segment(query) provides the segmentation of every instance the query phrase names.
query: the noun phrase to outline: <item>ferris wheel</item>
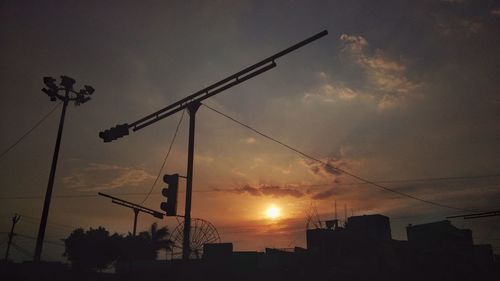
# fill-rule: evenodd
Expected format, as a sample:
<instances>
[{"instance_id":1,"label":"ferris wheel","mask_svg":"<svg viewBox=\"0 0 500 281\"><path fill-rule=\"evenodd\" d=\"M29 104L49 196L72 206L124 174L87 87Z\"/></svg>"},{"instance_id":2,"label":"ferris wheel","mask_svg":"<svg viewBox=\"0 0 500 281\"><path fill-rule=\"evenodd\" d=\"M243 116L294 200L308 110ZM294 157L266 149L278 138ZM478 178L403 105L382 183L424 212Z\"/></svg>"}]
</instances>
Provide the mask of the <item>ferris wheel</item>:
<instances>
[{"instance_id":1,"label":"ferris wheel","mask_svg":"<svg viewBox=\"0 0 500 281\"><path fill-rule=\"evenodd\" d=\"M197 259L202 257L203 251L203 245L207 243L220 243L220 238L219 234L213 224L205 220L196 218L191 218L190 239L190 259ZM172 257L177 257L182 256L184 226L184 222L180 221L174 229L171 234L170 239L172 242Z\"/></svg>"}]
</instances>

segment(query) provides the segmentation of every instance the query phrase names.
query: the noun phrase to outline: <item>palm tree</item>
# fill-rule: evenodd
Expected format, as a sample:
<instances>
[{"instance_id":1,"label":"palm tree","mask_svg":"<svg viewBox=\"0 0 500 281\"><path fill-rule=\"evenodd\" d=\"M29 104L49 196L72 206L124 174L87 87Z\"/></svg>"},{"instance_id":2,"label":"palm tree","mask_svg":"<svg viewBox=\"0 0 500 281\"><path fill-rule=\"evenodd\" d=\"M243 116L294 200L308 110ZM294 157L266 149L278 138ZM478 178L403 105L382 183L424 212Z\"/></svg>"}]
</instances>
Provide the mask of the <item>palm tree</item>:
<instances>
[{"instance_id":1,"label":"palm tree","mask_svg":"<svg viewBox=\"0 0 500 281\"><path fill-rule=\"evenodd\" d=\"M151 225L149 234L151 238L152 247L156 252L162 249L164 249L166 252L171 251L173 242L169 239L170 233L167 227L166 226L159 228L158 227L158 226L156 222Z\"/></svg>"}]
</instances>

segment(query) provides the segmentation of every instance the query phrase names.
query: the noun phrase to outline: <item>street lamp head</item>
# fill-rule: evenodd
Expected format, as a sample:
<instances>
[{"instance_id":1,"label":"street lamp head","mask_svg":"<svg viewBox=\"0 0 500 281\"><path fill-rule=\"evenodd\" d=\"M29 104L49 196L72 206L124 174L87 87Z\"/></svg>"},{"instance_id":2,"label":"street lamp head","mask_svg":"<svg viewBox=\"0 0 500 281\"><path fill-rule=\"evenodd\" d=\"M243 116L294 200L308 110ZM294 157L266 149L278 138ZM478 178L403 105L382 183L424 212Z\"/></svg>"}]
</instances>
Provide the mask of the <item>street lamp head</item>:
<instances>
[{"instance_id":1,"label":"street lamp head","mask_svg":"<svg viewBox=\"0 0 500 281\"><path fill-rule=\"evenodd\" d=\"M49 97L51 101L56 101L57 99L57 95L56 97L57 90L43 88L42 91L49 96Z\"/></svg>"},{"instance_id":2,"label":"street lamp head","mask_svg":"<svg viewBox=\"0 0 500 281\"><path fill-rule=\"evenodd\" d=\"M79 92L74 100L75 107L76 106L78 106L89 101L91 99L90 97L86 97L85 94L86 94L85 90L80 90L80 94Z\"/></svg>"},{"instance_id":3,"label":"street lamp head","mask_svg":"<svg viewBox=\"0 0 500 281\"><path fill-rule=\"evenodd\" d=\"M68 90L72 90L74 85L76 81L74 79L64 75L62 76L61 77L61 81L60 85L67 89Z\"/></svg>"},{"instance_id":4,"label":"street lamp head","mask_svg":"<svg viewBox=\"0 0 500 281\"><path fill-rule=\"evenodd\" d=\"M47 77L43 77L43 81L46 86L47 87L42 89L43 92L48 95L51 101L55 101L59 99L63 101L74 101L75 106L78 106L89 101L92 98L88 97L95 92L94 88L88 85L86 85L81 89L77 92L72 88L76 82L73 78L63 75L61 77L60 88L55 83L56 79L48 76ZM57 93L60 91L65 91L67 95L61 95ZM69 94L74 94L77 96L72 96Z\"/></svg>"},{"instance_id":5,"label":"street lamp head","mask_svg":"<svg viewBox=\"0 0 500 281\"><path fill-rule=\"evenodd\" d=\"M84 87L86 92L90 95L91 95L93 94L95 90L92 86L86 85Z\"/></svg>"},{"instance_id":6,"label":"street lamp head","mask_svg":"<svg viewBox=\"0 0 500 281\"><path fill-rule=\"evenodd\" d=\"M57 90L57 87L54 82L57 80L51 77L44 77L43 80L44 84L51 90L53 90L51 91Z\"/></svg>"}]
</instances>

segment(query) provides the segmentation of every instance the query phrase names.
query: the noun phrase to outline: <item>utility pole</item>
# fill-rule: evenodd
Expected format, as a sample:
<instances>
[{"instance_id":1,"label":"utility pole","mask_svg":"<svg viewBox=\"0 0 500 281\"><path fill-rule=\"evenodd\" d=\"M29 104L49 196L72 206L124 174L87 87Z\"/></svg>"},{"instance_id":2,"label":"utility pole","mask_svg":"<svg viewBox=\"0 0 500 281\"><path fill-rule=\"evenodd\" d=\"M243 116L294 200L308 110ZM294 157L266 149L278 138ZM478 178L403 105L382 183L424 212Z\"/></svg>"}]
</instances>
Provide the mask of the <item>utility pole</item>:
<instances>
[{"instance_id":1,"label":"utility pole","mask_svg":"<svg viewBox=\"0 0 500 281\"><path fill-rule=\"evenodd\" d=\"M21 217L16 214L12 217L12 223L11 230L9 234L9 238L7 247L5 255L5 261L7 262L9 254L10 246L12 242L12 240L14 233L14 229L17 222L18 222L20 218Z\"/></svg>"},{"instance_id":2,"label":"utility pole","mask_svg":"<svg viewBox=\"0 0 500 281\"><path fill-rule=\"evenodd\" d=\"M58 157L62 135L65 118L66 109L69 102L73 100L76 107L90 100L89 95L93 94L94 90L91 86L85 85L84 88L77 91L73 90L73 86L76 81L68 76L61 76L60 86L58 86L53 82L57 81L51 77L44 77L43 82L48 87L41 90L48 95L51 101L61 100L63 102L63 106L60 118L58 130L49 177L44 203L36 244L34 256L34 261L38 263L41 259L41 255L48 216L57 165ZM58 91L64 91L64 95L60 95ZM70 96L73 92L74 96Z\"/></svg>"},{"instance_id":3,"label":"utility pole","mask_svg":"<svg viewBox=\"0 0 500 281\"><path fill-rule=\"evenodd\" d=\"M188 148L188 156L186 186L186 195L184 221L183 237L183 259L185 260L189 259L190 252L190 237L191 219L190 215L191 209L192 186L193 178L194 147L195 127L195 123L196 113L199 108L201 104L199 101L194 101L187 107L190 118ZM184 250L185 249L189 249L189 250Z\"/></svg>"},{"instance_id":4,"label":"utility pole","mask_svg":"<svg viewBox=\"0 0 500 281\"><path fill-rule=\"evenodd\" d=\"M190 116L189 139L188 147L186 195L184 221L183 244L183 259L186 260L190 257L190 219L193 174L194 143L195 125L195 115L202 101L263 73L277 66L275 61L281 57L327 35L329 33L325 30L300 42L284 50L261 61L219 81L153 113L146 116L130 124L127 123L118 125L99 133L99 137L105 142L110 142L129 134L130 127L134 132L146 127L182 110L187 109Z\"/></svg>"}]
</instances>

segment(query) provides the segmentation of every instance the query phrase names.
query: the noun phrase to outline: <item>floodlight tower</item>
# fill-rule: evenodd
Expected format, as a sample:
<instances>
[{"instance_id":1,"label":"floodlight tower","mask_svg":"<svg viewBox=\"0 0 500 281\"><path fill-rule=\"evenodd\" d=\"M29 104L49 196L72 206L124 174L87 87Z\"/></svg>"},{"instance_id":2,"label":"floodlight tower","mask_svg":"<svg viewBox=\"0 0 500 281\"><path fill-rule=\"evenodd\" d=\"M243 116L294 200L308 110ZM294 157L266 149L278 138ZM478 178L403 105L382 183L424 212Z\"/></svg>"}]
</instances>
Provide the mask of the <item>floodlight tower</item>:
<instances>
[{"instance_id":1,"label":"floodlight tower","mask_svg":"<svg viewBox=\"0 0 500 281\"><path fill-rule=\"evenodd\" d=\"M92 98L88 97L94 93L94 88L86 84L83 89L76 91L72 88L76 81L70 77L62 75L60 85L58 87L55 83L56 79L49 77L44 77L43 81L47 88L43 88L42 91L49 96L51 101L61 100L63 104L56 141L47 188L44 203L35 249L34 260L36 262L40 261L45 232L50 204L56 170L59 151L66 111L67 106L70 101L74 101L74 105L78 106L89 101ZM64 95L59 94L60 90L64 92Z\"/></svg>"}]
</instances>

